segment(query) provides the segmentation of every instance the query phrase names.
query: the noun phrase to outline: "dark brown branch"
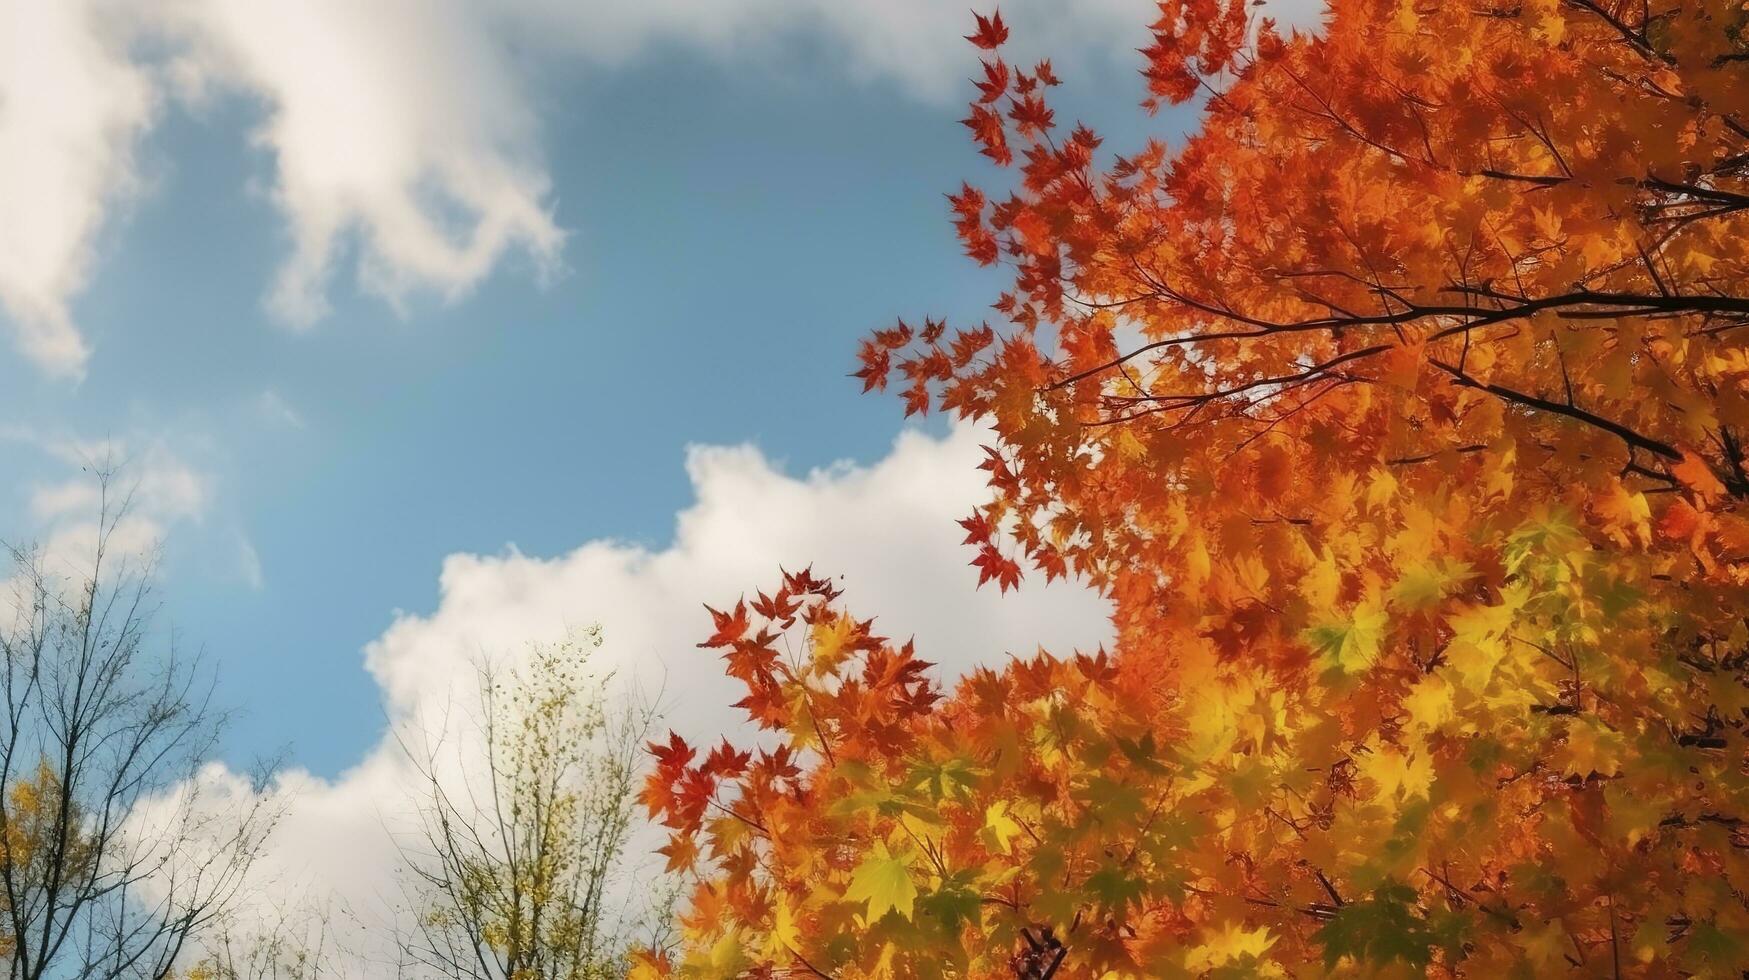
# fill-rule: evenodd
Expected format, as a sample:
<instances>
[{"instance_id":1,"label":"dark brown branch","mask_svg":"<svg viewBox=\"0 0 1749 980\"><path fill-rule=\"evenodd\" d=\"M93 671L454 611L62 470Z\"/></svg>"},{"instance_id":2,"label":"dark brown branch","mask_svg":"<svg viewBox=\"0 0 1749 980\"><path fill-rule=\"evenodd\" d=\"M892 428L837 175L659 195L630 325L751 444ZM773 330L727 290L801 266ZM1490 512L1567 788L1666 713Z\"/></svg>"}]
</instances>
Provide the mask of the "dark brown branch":
<instances>
[{"instance_id":1,"label":"dark brown branch","mask_svg":"<svg viewBox=\"0 0 1749 980\"><path fill-rule=\"evenodd\" d=\"M1575 419L1615 435L1632 447L1644 449L1673 462L1682 459L1681 453L1669 444L1642 434L1618 422L1574 406L1521 392L1496 384L1481 381L1468 374L1461 368L1436 359L1430 359L1430 363L1451 375L1454 384L1487 392L1510 402Z\"/></svg>"}]
</instances>

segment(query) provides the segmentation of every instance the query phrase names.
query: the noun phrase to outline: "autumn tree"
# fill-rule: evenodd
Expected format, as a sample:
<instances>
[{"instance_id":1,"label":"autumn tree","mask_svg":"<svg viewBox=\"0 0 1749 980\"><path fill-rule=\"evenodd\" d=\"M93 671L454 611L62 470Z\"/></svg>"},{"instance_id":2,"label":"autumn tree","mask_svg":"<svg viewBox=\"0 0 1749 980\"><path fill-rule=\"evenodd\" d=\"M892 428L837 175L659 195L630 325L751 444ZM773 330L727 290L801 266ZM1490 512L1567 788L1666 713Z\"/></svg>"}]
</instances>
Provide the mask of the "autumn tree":
<instances>
[{"instance_id":1,"label":"autumn tree","mask_svg":"<svg viewBox=\"0 0 1749 980\"><path fill-rule=\"evenodd\" d=\"M202 952L195 964L175 976L173 980L321 980L342 975L338 965L346 954L333 941L327 909L293 903L284 907L247 909L247 913L220 918L197 938Z\"/></svg>"},{"instance_id":2,"label":"autumn tree","mask_svg":"<svg viewBox=\"0 0 1749 980\"><path fill-rule=\"evenodd\" d=\"M99 512L80 565L72 554L10 548L10 574L0 595L0 962L13 980L128 980L165 978L196 937L229 907L274 818L266 798L213 808L201 799L194 776L208 758L223 717L210 709L198 670L150 627L153 609L151 563L116 540L128 526L128 494L117 494L113 474L98 474Z\"/></svg>"},{"instance_id":3,"label":"autumn tree","mask_svg":"<svg viewBox=\"0 0 1749 980\"><path fill-rule=\"evenodd\" d=\"M637 782L643 770L642 745L655 716L653 706L636 698L617 700L605 675L589 662L602 637L592 628L555 645L535 645L525 665L481 667L477 739L427 743L413 736L402 739L428 790L419 804L420 840L406 849L407 864L422 887L416 893L417 924L402 944L407 963L416 975L474 980L603 980L624 975L626 949L639 935L652 899L659 931L669 917L660 876L635 881L627 849L634 827Z\"/></svg>"},{"instance_id":4,"label":"autumn tree","mask_svg":"<svg viewBox=\"0 0 1749 980\"><path fill-rule=\"evenodd\" d=\"M1749 474L1743 458L1749 403L1749 12L1736 0L1536 0L1484 4L1335 0L1317 33L1283 33L1241 0L1165 0L1143 68L1149 103L1203 101L1201 128L1182 143L1112 157L1087 127L1060 127L1047 97L1056 73L1007 63L1001 17L978 18L985 67L966 123L985 156L1018 175L1006 191L962 187L950 200L970 257L1013 271L996 326L896 325L866 342L859 374L872 389L900 382L908 411L942 410L991 425L990 501L962 522L981 578L1010 589L1027 573L1080 576L1112 598L1118 641L1113 652L1034 657L975 672L939 702L909 649L879 639L809 576L719 615L710 641L750 692L742 705L775 742L745 749L664 743L644 800L673 832L669 859L698 873L681 956L645 958L650 972L855 976L1735 976L1749 966L1749 594Z\"/></svg>"}]
</instances>

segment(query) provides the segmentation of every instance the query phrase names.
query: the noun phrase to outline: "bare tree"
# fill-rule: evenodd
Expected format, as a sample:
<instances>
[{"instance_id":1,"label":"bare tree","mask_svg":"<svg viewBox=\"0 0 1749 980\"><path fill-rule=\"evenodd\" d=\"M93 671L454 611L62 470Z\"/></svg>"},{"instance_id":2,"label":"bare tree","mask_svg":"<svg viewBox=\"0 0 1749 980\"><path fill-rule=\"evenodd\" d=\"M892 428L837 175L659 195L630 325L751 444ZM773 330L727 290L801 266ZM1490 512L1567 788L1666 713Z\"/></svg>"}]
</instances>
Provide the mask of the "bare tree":
<instances>
[{"instance_id":1,"label":"bare tree","mask_svg":"<svg viewBox=\"0 0 1749 980\"><path fill-rule=\"evenodd\" d=\"M185 980L318 980L325 977L344 975L337 964L343 955L330 940L328 912L301 905L247 916L226 916L200 937L205 953L201 960L185 974Z\"/></svg>"},{"instance_id":2,"label":"bare tree","mask_svg":"<svg viewBox=\"0 0 1749 980\"><path fill-rule=\"evenodd\" d=\"M0 595L0 787L0 957L11 980L77 977L92 980L158 980L168 976L194 935L213 921L234 896L273 819L262 795L216 807L201 798L195 777L212 750L224 718L210 708L210 687L199 684L198 663L179 657L173 640L151 631L153 560L118 546L117 532L128 527L130 494L116 494L110 470L98 472L99 514L83 567L75 573L51 566L40 550L7 545L9 595Z\"/></svg>"},{"instance_id":3,"label":"bare tree","mask_svg":"<svg viewBox=\"0 0 1749 980\"><path fill-rule=\"evenodd\" d=\"M428 790L421 809L422 840L403 854L420 888L417 922L402 944L404 955L422 976L428 971L457 980L591 980L624 975L626 950L642 928L664 929L671 908L660 880L635 883L621 877L632 831L643 745L657 712L651 703L635 699L610 707L608 680L589 670L589 654L600 645L599 631L589 629L558 645L534 647L527 667L506 671L480 668L479 741L462 740L446 755L442 742L417 753L402 739Z\"/></svg>"}]
</instances>

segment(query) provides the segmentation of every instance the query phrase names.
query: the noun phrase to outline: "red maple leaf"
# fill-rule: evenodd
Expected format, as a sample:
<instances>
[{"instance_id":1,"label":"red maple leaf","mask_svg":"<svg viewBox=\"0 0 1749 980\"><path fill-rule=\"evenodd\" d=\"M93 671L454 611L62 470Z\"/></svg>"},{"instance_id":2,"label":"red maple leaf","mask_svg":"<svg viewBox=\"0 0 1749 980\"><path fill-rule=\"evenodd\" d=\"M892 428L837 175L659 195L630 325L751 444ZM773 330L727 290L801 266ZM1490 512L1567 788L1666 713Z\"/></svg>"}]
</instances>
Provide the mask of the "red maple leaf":
<instances>
[{"instance_id":1,"label":"red maple leaf","mask_svg":"<svg viewBox=\"0 0 1749 980\"><path fill-rule=\"evenodd\" d=\"M972 515L957 522L967 533L963 544L981 544L989 539L993 529L984 513L980 511L975 511Z\"/></svg>"},{"instance_id":2,"label":"red maple leaf","mask_svg":"<svg viewBox=\"0 0 1749 980\"><path fill-rule=\"evenodd\" d=\"M1005 94L1008 87L1010 76L1008 66L999 58L982 61L985 74L984 81L974 80L974 83L981 92L979 101L986 104L995 101Z\"/></svg>"},{"instance_id":3,"label":"red maple leaf","mask_svg":"<svg viewBox=\"0 0 1749 980\"><path fill-rule=\"evenodd\" d=\"M697 645L702 648L713 648L731 646L744 635L749 627L749 620L745 601L738 601L733 612L721 612L708 605L704 606L713 618L715 634L708 640Z\"/></svg>"},{"instance_id":4,"label":"red maple leaf","mask_svg":"<svg viewBox=\"0 0 1749 980\"><path fill-rule=\"evenodd\" d=\"M997 48L1007 40L1009 32L1001 17L998 9L987 18L981 14L973 13L977 26L977 32L965 38L981 49L990 50Z\"/></svg>"},{"instance_id":5,"label":"red maple leaf","mask_svg":"<svg viewBox=\"0 0 1749 980\"><path fill-rule=\"evenodd\" d=\"M1000 590L1005 592L1013 588L1017 588L1021 577L1021 570L1017 563L1001 554L994 544L985 543L977 556L969 563L979 569L978 587L993 579L997 581Z\"/></svg>"}]
</instances>

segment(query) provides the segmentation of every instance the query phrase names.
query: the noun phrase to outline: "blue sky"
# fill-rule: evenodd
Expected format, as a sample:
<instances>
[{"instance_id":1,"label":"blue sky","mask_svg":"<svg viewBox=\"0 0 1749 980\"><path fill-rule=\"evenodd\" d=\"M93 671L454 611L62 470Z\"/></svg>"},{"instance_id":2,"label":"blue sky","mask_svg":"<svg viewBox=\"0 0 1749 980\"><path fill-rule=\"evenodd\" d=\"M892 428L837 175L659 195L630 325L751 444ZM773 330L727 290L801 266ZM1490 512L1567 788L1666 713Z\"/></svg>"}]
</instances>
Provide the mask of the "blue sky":
<instances>
[{"instance_id":1,"label":"blue sky","mask_svg":"<svg viewBox=\"0 0 1749 980\"><path fill-rule=\"evenodd\" d=\"M55 373L15 352L0 358L0 420L39 439L9 444L13 475L0 509L9 539L46 534L29 509L31 494L70 475L48 442L116 438L133 455L160 451L199 478L202 501L165 521L164 620L219 668L221 701L242 709L224 747L233 762L288 747L299 764L330 777L356 762L386 724L381 691L363 669L360 652L400 611L432 611L441 561L453 553L554 555L599 538L665 545L695 491L684 468L686 446L752 443L792 474L846 459L871 463L885 456L902 424L895 401L860 394L847 376L857 338L898 314L982 318L1001 281L958 256L941 195L964 178L991 178L959 128L961 93L893 72L845 72L833 44L798 30L749 59L660 44L628 64L607 66L547 57L520 89L539 125L530 144L551 186L543 199L566 238L554 270L511 248L453 299L416 288L396 305L361 290L350 268L360 246L342 242L323 317L301 328L277 321L262 300L288 251L287 226L272 197L277 155L252 136L273 111L258 94L222 90L191 103L165 96L132 150L135 185L105 217L70 315L92 351L79 379ZM1061 115L1084 117L1128 147L1145 131L1174 137L1189 121L1185 113L1143 122L1133 109L1141 86L1120 47L1072 47ZM975 53L962 44L950 71L970 75Z\"/></svg>"}]
</instances>

